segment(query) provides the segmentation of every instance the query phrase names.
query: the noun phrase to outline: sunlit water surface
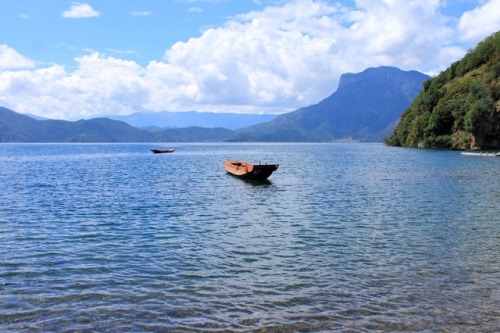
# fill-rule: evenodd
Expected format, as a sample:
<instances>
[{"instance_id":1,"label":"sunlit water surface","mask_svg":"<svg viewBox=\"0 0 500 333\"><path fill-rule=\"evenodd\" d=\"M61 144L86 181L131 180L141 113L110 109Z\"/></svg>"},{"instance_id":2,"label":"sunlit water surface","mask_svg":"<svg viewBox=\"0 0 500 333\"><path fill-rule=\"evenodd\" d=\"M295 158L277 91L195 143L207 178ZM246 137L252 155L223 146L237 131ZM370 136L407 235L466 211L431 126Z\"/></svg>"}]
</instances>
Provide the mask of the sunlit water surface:
<instances>
[{"instance_id":1,"label":"sunlit water surface","mask_svg":"<svg viewBox=\"0 0 500 333\"><path fill-rule=\"evenodd\" d=\"M500 158L462 156L459 152L391 148L378 144L176 144L174 154L154 155L149 148L164 148L153 144L0 144L0 332L343 332L430 331L453 332L496 332L500 327ZM281 165L266 184L249 183L225 174L223 160L239 158L254 162L277 162Z\"/></svg>"}]
</instances>

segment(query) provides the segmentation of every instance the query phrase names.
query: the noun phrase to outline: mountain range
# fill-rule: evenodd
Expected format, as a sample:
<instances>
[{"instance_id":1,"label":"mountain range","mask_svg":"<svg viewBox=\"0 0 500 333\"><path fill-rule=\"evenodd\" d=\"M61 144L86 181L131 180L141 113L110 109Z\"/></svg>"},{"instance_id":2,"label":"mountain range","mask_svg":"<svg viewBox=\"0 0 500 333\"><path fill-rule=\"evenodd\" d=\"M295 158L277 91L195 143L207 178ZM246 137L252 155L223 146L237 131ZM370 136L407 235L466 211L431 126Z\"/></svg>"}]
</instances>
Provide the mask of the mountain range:
<instances>
[{"instance_id":1,"label":"mountain range","mask_svg":"<svg viewBox=\"0 0 500 333\"><path fill-rule=\"evenodd\" d=\"M228 129L218 128L213 129L197 127L151 131L134 127L122 121L118 121L105 118L97 118L73 122L61 120L36 120L31 117L17 113L4 107L0 107L0 142L199 142L219 142L234 139L234 132Z\"/></svg>"},{"instance_id":2,"label":"mountain range","mask_svg":"<svg viewBox=\"0 0 500 333\"><path fill-rule=\"evenodd\" d=\"M73 122L61 120L41 120L0 107L0 142L212 142L235 141L296 141L327 142L343 140L370 141L381 141L394 129L402 112L409 107L413 99L420 91L428 76L415 71L405 71L392 67L369 68L358 74L342 74L337 91L317 104L280 115L267 115L271 120L238 129L214 127L215 122L209 122L210 116L213 121L247 124L258 119L266 119L264 115L248 115L220 114L216 116L195 112L186 114L192 123L202 125L179 128L172 128L173 121L160 121L160 118L170 116L162 113L156 115L136 113L127 117L115 116L115 120L108 118L98 118ZM179 117L177 113L171 117Z\"/></svg>"},{"instance_id":3,"label":"mountain range","mask_svg":"<svg viewBox=\"0 0 500 333\"><path fill-rule=\"evenodd\" d=\"M224 128L232 130L250 126L255 124L267 122L278 116L274 114L249 114L227 113L202 112L190 111L178 112L164 111L162 112L139 112L128 115L111 115L107 117L114 120L120 120L125 122L132 126L140 128L145 128L151 131L162 129L171 128L203 127L206 128Z\"/></svg>"}]
</instances>

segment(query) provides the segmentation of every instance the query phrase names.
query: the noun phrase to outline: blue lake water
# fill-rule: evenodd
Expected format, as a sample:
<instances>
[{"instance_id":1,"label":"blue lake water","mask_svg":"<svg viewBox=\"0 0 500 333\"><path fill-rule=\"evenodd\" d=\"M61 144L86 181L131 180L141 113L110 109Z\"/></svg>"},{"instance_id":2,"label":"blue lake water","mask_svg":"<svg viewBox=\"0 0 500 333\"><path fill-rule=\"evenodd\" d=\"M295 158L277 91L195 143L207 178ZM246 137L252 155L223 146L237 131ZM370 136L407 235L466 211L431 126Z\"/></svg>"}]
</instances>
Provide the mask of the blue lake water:
<instances>
[{"instance_id":1,"label":"blue lake water","mask_svg":"<svg viewBox=\"0 0 500 333\"><path fill-rule=\"evenodd\" d=\"M500 158L462 156L459 152L392 148L379 144L58 144L0 144L0 332L405 332L409 331L474 332L496 332L500 327ZM248 183L226 174L222 161L235 158L281 164L266 184ZM173 154L152 155L149 148L176 148Z\"/></svg>"}]
</instances>

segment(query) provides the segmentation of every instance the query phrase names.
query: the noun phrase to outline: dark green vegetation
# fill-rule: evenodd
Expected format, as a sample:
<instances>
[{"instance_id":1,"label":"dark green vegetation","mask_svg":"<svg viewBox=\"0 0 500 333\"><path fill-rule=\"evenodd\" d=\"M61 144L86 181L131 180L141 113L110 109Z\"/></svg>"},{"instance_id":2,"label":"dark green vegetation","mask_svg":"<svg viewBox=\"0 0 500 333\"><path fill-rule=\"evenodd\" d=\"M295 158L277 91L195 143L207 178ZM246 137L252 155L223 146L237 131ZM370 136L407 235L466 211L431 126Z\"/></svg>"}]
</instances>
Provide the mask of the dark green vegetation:
<instances>
[{"instance_id":1,"label":"dark green vegetation","mask_svg":"<svg viewBox=\"0 0 500 333\"><path fill-rule=\"evenodd\" d=\"M413 147L422 146L432 148L479 149L500 149L500 32L496 32L480 43L463 57L437 76L425 82L423 90L415 99L410 107L402 114L400 122L386 143L395 146Z\"/></svg>"},{"instance_id":2,"label":"dark green vegetation","mask_svg":"<svg viewBox=\"0 0 500 333\"><path fill-rule=\"evenodd\" d=\"M393 131L402 113L411 103L421 90L423 82L430 77L415 71L403 71L393 67L370 68L358 74L342 74L337 91L327 98L317 104L282 115L267 123L257 125L238 131L239 135L236 140L243 141L300 141L327 142L343 140L368 141L381 141Z\"/></svg>"}]
</instances>

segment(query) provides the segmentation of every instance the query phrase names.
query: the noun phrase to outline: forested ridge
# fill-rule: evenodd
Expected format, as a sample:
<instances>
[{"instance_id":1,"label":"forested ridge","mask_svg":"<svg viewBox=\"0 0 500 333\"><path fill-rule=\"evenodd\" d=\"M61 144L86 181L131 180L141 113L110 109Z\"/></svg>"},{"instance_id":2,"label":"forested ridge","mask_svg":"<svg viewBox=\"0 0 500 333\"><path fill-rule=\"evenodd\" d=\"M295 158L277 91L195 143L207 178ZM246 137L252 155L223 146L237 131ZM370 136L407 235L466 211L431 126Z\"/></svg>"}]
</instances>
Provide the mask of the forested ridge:
<instances>
[{"instance_id":1,"label":"forested ridge","mask_svg":"<svg viewBox=\"0 0 500 333\"><path fill-rule=\"evenodd\" d=\"M481 42L472 50L467 53L461 60L454 63L447 69L436 76L424 82L423 90L414 100L411 106L401 115L400 122L386 142L391 146L467 149L500 149L500 31L491 35Z\"/></svg>"}]
</instances>

